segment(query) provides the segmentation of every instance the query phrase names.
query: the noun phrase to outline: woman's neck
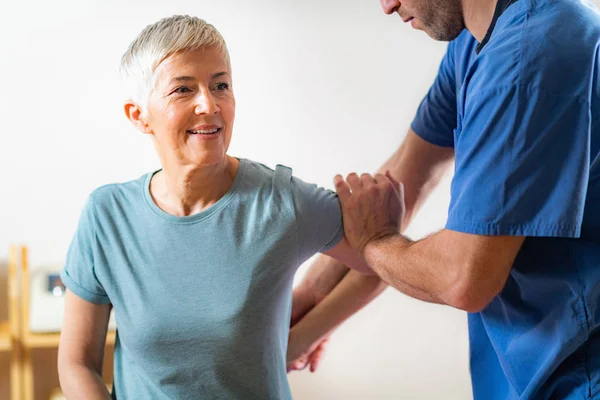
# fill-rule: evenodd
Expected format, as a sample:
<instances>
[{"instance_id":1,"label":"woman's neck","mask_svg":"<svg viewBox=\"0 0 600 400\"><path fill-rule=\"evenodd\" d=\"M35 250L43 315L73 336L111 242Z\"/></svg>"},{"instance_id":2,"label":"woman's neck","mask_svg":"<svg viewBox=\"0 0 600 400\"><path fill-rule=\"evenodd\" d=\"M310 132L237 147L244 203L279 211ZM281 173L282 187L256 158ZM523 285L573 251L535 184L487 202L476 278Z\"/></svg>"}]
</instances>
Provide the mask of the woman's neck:
<instances>
[{"instance_id":1,"label":"woman's neck","mask_svg":"<svg viewBox=\"0 0 600 400\"><path fill-rule=\"evenodd\" d=\"M177 165L165 167L162 171L154 175L150 183L150 194L157 205L167 213L177 216L190 216L205 210L214 204L226 194L233 182L239 166L239 161L232 157L226 156L222 163L204 167Z\"/></svg>"}]
</instances>

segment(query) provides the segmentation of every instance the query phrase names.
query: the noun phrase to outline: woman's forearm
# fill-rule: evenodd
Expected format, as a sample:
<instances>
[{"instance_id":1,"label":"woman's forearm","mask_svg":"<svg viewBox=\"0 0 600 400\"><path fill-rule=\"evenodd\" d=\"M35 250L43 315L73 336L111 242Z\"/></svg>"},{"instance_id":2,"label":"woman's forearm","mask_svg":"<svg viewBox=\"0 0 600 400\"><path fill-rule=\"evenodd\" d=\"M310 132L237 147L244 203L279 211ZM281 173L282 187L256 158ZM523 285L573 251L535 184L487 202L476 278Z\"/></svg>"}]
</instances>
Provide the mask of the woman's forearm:
<instances>
[{"instance_id":1,"label":"woman's forearm","mask_svg":"<svg viewBox=\"0 0 600 400\"><path fill-rule=\"evenodd\" d=\"M340 262L324 254L320 254L308 270L299 286L299 288L304 290L314 297L314 304L318 303L330 293L344 278L348 273L350 269Z\"/></svg>"},{"instance_id":2,"label":"woman's forearm","mask_svg":"<svg viewBox=\"0 0 600 400\"><path fill-rule=\"evenodd\" d=\"M388 286L380 278L374 275L368 276L355 271L350 271L325 299L316 306L301 320L294 326L292 334L297 336L303 342L309 344L315 344L334 330L339 325L366 305L381 293Z\"/></svg>"},{"instance_id":3,"label":"woman's forearm","mask_svg":"<svg viewBox=\"0 0 600 400\"><path fill-rule=\"evenodd\" d=\"M62 390L67 400L111 400L110 394L98 373L92 369L84 365L73 363L59 368L59 377Z\"/></svg>"}]
</instances>

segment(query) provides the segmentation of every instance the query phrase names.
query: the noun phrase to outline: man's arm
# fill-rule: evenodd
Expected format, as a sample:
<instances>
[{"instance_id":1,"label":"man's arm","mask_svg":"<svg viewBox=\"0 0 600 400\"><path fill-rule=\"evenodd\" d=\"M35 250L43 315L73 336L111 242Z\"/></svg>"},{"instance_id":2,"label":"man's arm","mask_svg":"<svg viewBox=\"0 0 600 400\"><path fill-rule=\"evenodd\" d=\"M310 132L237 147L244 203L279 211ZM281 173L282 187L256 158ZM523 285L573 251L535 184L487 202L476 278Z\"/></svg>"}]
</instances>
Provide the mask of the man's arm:
<instances>
[{"instance_id":1,"label":"man's arm","mask_svg":"<svg viewBox=\"0 0 600 400\"><path fill-rule=\"evenodd\" d=\"M438 146L425 141L410 128L402 144L398 149L377 172L384 175L387 170L395 180L403 183L405 195L405 212L401 227L402 232L407 228L412 219L416 214L452 164L454 159L454 148Z\"/></svg>"},{"instance_id":2,"label":"man's arm","mask_svg":"<svg viewBox=\"0 0 600 400\"><path fill-rule=\"evenodd\" d=\"M444 304L470 312L478 312L485 308L504 287L515 258L525 238L521 236L489 236L470 234L447 230L443 230L419 242L411 242L401 235L392 236L369 243L365 248L364 253L368 262L382 279L392 286L414 297L415 290L431 298L432 302ZM422 296L418 296L424 300L429 300Z\"/></svg>"},{"instance_id":3,"label":"man's arm","mask_svg":"<svg viewBox=\"0 0 600 400\"><path fill-rule=\"evenodd\" d=\"M439 183L444 174L452 163L454 155L453 149L434 145L422 139L410 129L401 146L385 163L380 169L381 173L388 171L397 180L403 182L405 190L405 211L401 226L402 232L406 229L414 216L433 190ZM318 258L308 271L303 281L299 284L294 293L294 312L301 317L309 308L309 300L313 300L312 296L316 301L310 305L315 305L329 293L342 279L348 272L348 268L341 263ZM412 297L431 302L437 302L430 295L415 288L405 287L402 291Z\"/></svg>"},{"instance_id":4,"label":"man's arm","mask_svg":"<svg viewBox=\"0 0 600 400\"><path fill-rule=\"evenodd\" d=\"M350 244L361 252L372 269L387 283L411 296L473 312L481 311L504 287L514 260L524 241L524 236L488 236L445 230L417 242L412 242L397 232L394 213L395 199L402 205L402 186L388 177L381 175L372 176L349 174L347 182L337 175L335 180L343 211L345 234ZM426 298L414 296L414 291L425 294Z\"/></svg>"}]
</instances>

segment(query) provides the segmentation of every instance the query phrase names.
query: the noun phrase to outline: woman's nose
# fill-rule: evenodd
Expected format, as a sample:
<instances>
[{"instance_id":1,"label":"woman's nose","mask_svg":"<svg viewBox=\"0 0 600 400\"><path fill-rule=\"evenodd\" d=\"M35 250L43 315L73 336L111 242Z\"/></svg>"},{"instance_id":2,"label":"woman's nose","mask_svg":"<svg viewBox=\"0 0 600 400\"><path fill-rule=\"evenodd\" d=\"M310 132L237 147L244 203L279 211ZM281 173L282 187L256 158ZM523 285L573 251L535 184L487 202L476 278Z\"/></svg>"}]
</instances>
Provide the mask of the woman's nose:
<instances>
[{"instance_id":1,"label":"woman's nose","mask_svg":"<svg viewBox=\"0 0 600 400\"><path fill-rule=\"evenodd\" d=\"M215 100L210 92L206 93L207 92L201 92L197 97L195 109L195 114L214 114L218 112L219 108Z\"/></svg>"}]
</instances>

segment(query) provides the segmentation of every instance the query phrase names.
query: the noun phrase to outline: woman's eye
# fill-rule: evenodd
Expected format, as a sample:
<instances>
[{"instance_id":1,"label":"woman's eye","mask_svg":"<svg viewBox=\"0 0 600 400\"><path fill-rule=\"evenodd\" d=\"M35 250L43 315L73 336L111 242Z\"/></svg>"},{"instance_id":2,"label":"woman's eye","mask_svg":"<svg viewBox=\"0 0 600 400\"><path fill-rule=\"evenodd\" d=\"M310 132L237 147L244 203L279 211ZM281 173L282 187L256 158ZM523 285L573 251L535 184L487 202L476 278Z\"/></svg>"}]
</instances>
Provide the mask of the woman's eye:
<instances>
[{"instance_id":1,"label":"woman's eye","mask_svg":"<svg viewBox=\"0 0 600 400\"><path fill-rule=\"evenodd\" d=\"M220 83L218 84L217 84L216 88L218 91L222 91L230 89L229 88L229 84L225 83Z\"/></svg>"},{"instance_id":2,"label":"woman's eye","mask_svg":"<svg viewBox=\"0 0 600 400\"><path fill-rule=\"evenodd\" d=\"M187 93L191 92L191 89L188 87L182 86L184 87L179 87L174 90L174 93L178 93L180 94Z\"/></svg>"}]
</instances>

